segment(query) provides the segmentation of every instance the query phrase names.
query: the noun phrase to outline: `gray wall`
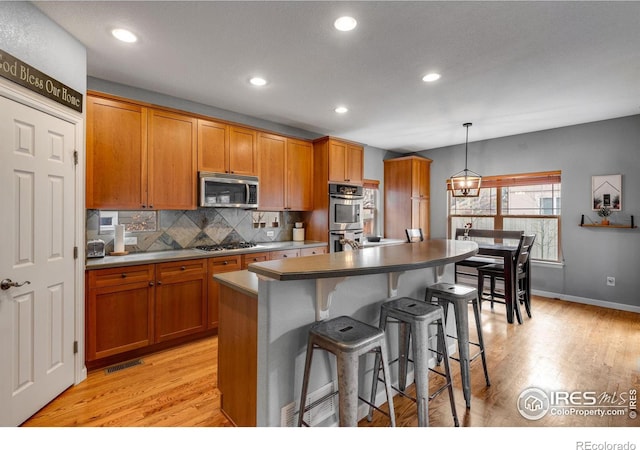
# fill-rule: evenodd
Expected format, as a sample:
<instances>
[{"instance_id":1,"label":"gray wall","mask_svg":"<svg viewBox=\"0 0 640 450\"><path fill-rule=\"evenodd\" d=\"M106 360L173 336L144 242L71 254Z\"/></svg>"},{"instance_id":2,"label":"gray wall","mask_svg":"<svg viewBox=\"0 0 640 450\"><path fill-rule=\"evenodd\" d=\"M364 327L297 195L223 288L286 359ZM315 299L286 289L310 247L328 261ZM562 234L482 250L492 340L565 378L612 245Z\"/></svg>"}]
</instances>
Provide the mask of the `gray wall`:
<instances>
[{"instance_id":1,"label":"gray wall","mask_svg":"<svg viewBox=\"0 0 640 450\"><path fill-rule=\"evenodd\" d=\"M2 49L57 80L82 93L86 93L87 79L86 51L83 45L43 14L29 2L1 2L0 4L0 45Z\"/></svg>"},{"instance_id":2,"label":"gray wall","mask_svg":"<svg viewBox=\"0 0 640 450\"><path fill-rule=\"evenodd\" d=\"M484 175L494 175L555 170L562 170L562 201L561 234L564 265L556 267L538 265L534 267L533 290L558 294L559 297L597 304L617 303L619 308L640 311L640 278L637 274L640 266L640 240L639 229L583 228L579 226L582 213L596 223L599 219L591 209L591 176L597 175L622 174L622 212L612 215L612 221L628 221L633 214L636 224L640 221L640 115L627 117L477 142L469 143L469 169ZM464 168L464 144L419 152L432 160L431 169L431 231L434 238L447 237L447 211L445 181L450 175ZM616 287L606 286L606 276L615 276ZM469 134L473 139L473 126ZM478 128L482 123L473 123Z\"/></svg>"}]
</instances>

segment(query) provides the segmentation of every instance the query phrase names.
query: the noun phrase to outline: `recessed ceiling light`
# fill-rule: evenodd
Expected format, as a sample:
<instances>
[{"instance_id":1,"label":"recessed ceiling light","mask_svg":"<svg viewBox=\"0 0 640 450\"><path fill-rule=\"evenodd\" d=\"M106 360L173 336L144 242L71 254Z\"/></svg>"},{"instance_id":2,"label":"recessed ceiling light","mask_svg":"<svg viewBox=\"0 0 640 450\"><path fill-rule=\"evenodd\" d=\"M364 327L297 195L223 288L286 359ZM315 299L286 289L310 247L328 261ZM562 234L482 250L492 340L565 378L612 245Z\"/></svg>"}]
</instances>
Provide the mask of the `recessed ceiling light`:
<instances>
[{"instance_id":1,"label":"recessed ceiling light","mask_svg":"<svg viewBox=\"0 0 640 450\"><path fill-rule=\"evenodd\" d=\"M131 43L136 42L138 38L135 34L128 30L124 29L113 29L112 31L112 35L119 40L124 42Z\"/></svg>"},{"instance_id":2,"label":"recessed ceiling light","mask_svg":"<svg viewBox=\"0 0 640 450\"><path fill-rule=\"evenodd\" d=\"M249 81L252 85L257 86L263 86L267 84L267 81L264 79L260 77L254 77L249 80Z\"/></svg>"},{"instance_id":3,"label":"recessed ceiling light","mask_svg":"<svg viewBox=\"0 0 640 450\"><path fill-rule=\"evenodd\" d=\"M339 18L334 22L334 27L339 30L342 31L350 31L354 29L357 25L357 21L352 17L348 16L344 16Z\"/></svg>"},{"instance_id":4,"label":"recessed ceiling light","mask_svg":"<svg viewBox=\"0 0 640 450\"><path fill-rule=\"evenodd\" d=\"M340 107L336 107L334 111L339 114L343 114L347 112L348 112L348 108L347 108L343 106L338 106Z\"/></svg>"},{"instance_id":5,"label":"recessed ceiling light","mask_svg":"<svg viewBox=\"0 0 640 450\"><path fill-rule=\"evenodd\" d=\"M427 74L421 79L425 82L432 82L437 80L441 78L441 75L437 73L430 73L428 74Z\"/></svg>"}]
</instances>

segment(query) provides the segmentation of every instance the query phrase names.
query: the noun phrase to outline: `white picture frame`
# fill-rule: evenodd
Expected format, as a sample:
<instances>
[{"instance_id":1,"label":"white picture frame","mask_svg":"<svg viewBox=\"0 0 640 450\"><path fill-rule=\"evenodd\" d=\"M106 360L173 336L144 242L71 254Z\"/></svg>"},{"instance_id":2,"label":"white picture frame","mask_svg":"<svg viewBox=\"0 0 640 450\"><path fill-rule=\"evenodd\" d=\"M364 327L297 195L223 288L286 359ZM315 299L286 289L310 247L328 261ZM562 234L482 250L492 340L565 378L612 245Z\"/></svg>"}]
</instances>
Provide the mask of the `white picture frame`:
<instances>
[{"instance_id":1,"label":"white picture frame","mask_svg":"<svg viewBox=\"0 0 640 450\"><path fill-rule=\"evenodd\" d=\"M622 174L615 174L613 175L606 175L592 176L592 210L596 211L606 206L612 211L621 211L622 207Z\"/></svg>"}]
</instances>

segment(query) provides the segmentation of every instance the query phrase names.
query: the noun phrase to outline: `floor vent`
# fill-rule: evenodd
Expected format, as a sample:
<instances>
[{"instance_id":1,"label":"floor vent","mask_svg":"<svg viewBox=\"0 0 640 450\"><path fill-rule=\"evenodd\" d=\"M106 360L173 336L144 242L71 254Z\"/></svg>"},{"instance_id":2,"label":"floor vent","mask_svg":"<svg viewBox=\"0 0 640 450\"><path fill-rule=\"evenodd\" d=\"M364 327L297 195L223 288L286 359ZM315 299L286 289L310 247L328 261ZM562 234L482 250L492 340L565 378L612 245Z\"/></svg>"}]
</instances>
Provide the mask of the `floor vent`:
<instances>
[{"instance_id":1,"label":"floor vent","mask_svg":"<svg viewBox=\"0 0 640 450\"><path fill-rule=\"evenodd\" d=\"M143 364L143 360L138 359L111 366L105 369L105 374L109 374L129 368L135 366L142 364Z\"/></svg>"},{"instance_id":2,"label":"floor vent","mask_svg":"<svg viewBox=\"0 0 640 450\"><path fill-rule=\"evenodd\" d=\"M334 395L329 398L309 411L305 412L305 422L313 426L317 425L329 417L337 412L337 397ZM281 426L288 427L297 426L297 418L299 411L297 410L299 406L297 401L284 406L281 410ZM307 396L307 407L321 399L329 396L337 391L337 380L335 380L320 388Z\"/></svg>"}]
</instances>

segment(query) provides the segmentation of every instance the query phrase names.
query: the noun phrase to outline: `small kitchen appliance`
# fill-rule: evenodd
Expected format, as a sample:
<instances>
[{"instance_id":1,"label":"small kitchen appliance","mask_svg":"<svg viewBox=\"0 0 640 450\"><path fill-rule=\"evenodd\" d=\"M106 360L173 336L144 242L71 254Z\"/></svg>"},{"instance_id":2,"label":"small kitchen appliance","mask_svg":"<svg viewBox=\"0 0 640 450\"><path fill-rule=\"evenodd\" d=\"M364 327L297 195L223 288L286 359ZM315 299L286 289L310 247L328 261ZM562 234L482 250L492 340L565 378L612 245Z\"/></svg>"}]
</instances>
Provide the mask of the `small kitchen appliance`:
<instances>
[{"instance_id":1,"label":"small kitchen appliance","mask_svg":"<svg viewBox=\"0 0 640 450\"><path fill-rule=\"evenodd\" d=\"M96 239L87 241L87 249L86 258L100 258L105 256L105 242L100 239Z\"/></svg>"}]
</instances>

